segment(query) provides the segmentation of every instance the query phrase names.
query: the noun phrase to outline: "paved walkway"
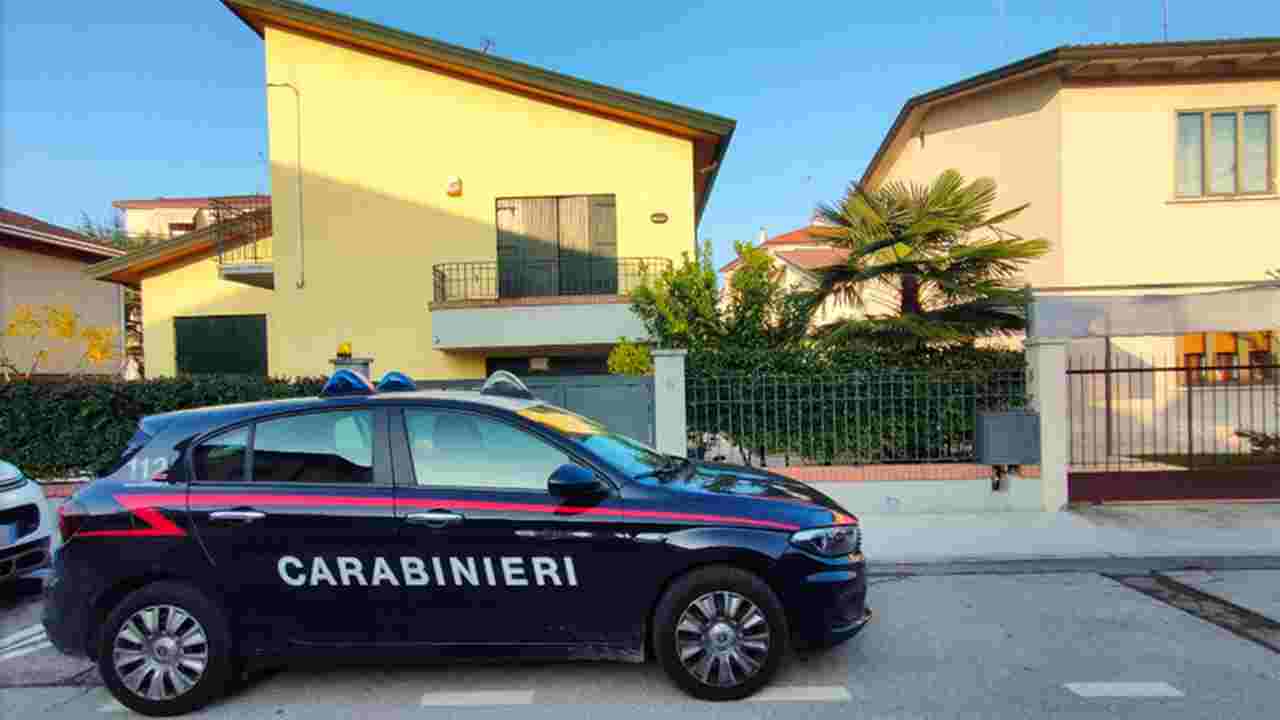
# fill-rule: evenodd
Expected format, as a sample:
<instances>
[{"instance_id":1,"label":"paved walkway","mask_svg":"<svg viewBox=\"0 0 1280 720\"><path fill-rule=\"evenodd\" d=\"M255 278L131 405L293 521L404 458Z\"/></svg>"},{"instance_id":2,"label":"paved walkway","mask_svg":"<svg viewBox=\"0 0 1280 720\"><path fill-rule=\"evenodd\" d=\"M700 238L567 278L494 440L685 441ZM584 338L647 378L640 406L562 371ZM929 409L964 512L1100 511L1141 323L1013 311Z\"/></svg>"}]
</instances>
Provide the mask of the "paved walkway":
<instances>
[{"instance_id":1,"label":"paved walkway","mask_svg":"<svg viewBox=\"0 0 1280 720\"><path fill-rule=\"evenodd\" d=\"M1280 503L1251 504L1105 505L1053 513L1037 512L1008 512L973 514L859 514L864 533L864 550L873 564L1045 560L1075 558L1119 558L1280 556Z\"/></svg>"}]
</instances>

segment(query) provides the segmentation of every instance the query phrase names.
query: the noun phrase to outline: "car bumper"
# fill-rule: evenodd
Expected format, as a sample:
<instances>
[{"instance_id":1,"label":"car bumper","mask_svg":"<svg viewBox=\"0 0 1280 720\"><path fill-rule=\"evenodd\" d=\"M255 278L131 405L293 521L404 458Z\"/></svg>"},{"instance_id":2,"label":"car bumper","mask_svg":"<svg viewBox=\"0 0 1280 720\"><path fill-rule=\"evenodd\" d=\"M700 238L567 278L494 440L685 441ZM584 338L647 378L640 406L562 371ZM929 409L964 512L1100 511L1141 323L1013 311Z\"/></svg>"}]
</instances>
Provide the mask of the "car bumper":
<instances>
[{"instance_id":1,"label":"car bumper","mask_svg":"<svg viewBox=\"0 0 1280 720\"><path fill-rule=\"evenodd\" d=\"M0 493L0 585L5 585L49 567L60 543L53 513L41 487L36 482L27 482L17 487Z\"/></svg>"},{"instance_id":2,"label":"car bumper","mask_svg":"<svg viewBox=\"0 0 1280 720\"><path fill-rule=\"evenodd\" d=\"M91 595L83 592L84 588L77 588L77 583L68 582L64 567L65 550L55 557L52 574L45 587L42 612L42 622L49 640L57 649L65 654L76 656L88 656L89 614L91 603L88 599Z\"/></svg>"},{"instance_id":3,"label":"car bumper","mask_svg":"<svg viewBox=\"0 0 1280 720\"><path fill-rule=\"evenodd\" d=\"M867 585L864 558L859 554L838 558L820 558L804 553L796 553L784 558L780 565L785 568L784 598L792 633L793 644L800 650L827 647L848 640L866 627L873 616L866 603Z\"/></svg>"}]
</instances>

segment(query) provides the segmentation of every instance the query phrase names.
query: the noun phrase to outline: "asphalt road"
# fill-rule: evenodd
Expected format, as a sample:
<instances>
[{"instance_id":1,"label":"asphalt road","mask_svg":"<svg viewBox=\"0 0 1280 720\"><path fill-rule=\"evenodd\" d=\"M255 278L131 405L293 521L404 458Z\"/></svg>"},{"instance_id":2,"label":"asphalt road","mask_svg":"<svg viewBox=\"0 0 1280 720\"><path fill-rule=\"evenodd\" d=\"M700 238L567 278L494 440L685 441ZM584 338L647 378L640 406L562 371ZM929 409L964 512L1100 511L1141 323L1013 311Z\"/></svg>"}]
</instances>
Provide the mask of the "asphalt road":
<instances>
[{"instance_id":1,"label":"asphalt road","mask_svg":"<svg viewBox=\"0 0 1280 720\"><path fill-rule=\"evenodd\" d=\"M892 718L1116 717L1137 718L1274 718L1280 698L1280 654L1092 571L1019 574L948 574L874 578L871 599L877 617L862 635L845 645L815 656L794 658L766 691L750 701L726 704L692 702L673 688L656 666L601 664L431 666L403 668L351 668L270 673L196 716L219 718L363 718L429 716L561 718L565 713L596 713L611 720L697 714L701 718L825 717ZM30 636L38 619L38 599L0 601L0 718L74 718L127 715L99 685L92 666L62 657ZM1280 570L1226 570L1180 576L1205 593L1223 589L1237 603L1261 614L1274 613L1280 592Z\"/></svg>"}]
</instances>

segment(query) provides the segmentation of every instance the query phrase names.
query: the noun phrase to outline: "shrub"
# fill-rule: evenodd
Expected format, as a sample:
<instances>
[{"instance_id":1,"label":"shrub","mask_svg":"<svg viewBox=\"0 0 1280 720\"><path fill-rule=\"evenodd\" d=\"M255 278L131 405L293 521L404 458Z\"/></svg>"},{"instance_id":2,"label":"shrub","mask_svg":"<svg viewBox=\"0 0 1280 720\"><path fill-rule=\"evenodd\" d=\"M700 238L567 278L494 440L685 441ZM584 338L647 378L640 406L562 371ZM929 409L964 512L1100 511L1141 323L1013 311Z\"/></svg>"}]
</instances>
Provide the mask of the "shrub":
<instances>
[{"instance_id":1,"label":"shrub","mask_svg":"<svg viewBox=\"0 0 1280 720\"><path fill-rule=\"evenodd\" d=\"M207 376L203 375L129 382L80 377L63 380L19 380L0 384L0 458L15 464L32 477L52 479L92 473L110 465L124 447L142 416L211 405L317 395L323 384L324 378L273 379L248 376Z\"/></svg>"},{"instance_id":2,"label":"shrub","mask_svg":"<svg viewBox=\"0 0 1280 720\"><path fill-rule=\"evenodd\" d=\"M653 374L653 363L649 348L645 345L622 338L619 342L611 351L608 357L608 369L611 374L638 376L649 375Z\"/></svg>"}]
</instances>

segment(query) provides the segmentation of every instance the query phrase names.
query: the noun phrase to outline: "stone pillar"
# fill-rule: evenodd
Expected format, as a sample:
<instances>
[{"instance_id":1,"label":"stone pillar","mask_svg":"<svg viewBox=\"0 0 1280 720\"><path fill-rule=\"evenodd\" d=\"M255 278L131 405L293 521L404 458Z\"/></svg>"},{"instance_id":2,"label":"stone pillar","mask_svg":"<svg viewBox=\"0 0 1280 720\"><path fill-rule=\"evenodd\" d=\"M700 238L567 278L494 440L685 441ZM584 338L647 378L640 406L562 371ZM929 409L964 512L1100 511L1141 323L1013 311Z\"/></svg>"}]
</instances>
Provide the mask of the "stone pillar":
<instances>
[{"instance_id":1,"label":"stone pillar","mask_svg":"<svg viewBox=\"0 0 1280 720\"><path fill-rule=\"evenodd\" d=\"M658 349L653 351L654 373L655 445L660 452L681 457L687 457L687 449L685 381L685 362L687 351L682 349Z\"/></svg>"},{"instance_id":2,"label":"stone pillar","mask_svg":"<svg viewBox=\"0 0 1280 720\"><path fill-rule=\"evenodd\" d=\"M1040 464L1042 509L1046 511L1060 511L1068 502L1067 474L1069 462L1070 417L1068 406L1066 363L1068 340L1063 338L1029 338L1025 344L1028 364L1027 387L1032 407L1040 416Z\"/></svg>"}]
</instances>

